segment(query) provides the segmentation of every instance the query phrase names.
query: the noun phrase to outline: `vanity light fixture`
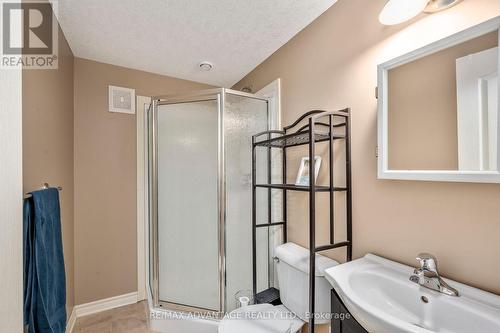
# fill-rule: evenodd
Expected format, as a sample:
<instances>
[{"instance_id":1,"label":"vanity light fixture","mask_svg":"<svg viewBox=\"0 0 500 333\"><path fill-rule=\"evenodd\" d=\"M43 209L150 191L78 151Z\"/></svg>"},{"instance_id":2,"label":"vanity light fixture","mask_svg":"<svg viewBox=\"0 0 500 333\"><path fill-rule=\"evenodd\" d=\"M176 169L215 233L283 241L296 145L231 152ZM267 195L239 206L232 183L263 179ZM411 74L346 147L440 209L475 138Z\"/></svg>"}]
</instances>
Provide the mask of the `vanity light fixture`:
<instances>
[{"instance_id":1,"label":"vanity light fixture","mask_svg":"<svg viewBox=\"0 0 500 333\"><path fill-rule=\"evenodd\" d=\"M385 25L396 25L408 21L423 12L428 13L433 13L450 8L463 0L393 0L389 0L384 7L379 16L379 21Z\"/></svg>"}]
</instances>

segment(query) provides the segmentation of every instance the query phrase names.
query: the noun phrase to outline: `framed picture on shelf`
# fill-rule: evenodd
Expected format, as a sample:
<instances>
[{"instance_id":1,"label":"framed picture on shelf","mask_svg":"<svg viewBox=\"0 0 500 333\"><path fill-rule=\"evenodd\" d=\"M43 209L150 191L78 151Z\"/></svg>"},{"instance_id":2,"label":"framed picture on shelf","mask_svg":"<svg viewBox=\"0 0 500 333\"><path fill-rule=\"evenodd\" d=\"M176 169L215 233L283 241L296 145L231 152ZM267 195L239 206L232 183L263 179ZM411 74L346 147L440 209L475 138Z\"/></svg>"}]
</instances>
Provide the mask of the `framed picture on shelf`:
<instances>
[{"instance_id":1,"label":"framed picture on shelf","mask_svg":"<svg viewBox=\"0 0 500 333\"><path fill-rule=\"evenodd\" d=\"M298 172L295 185L302 186L309 186L310 168L310 166L309 157L303 157L301 160L300 166ZM319 156L315 156L315 180L317 179L319 172L321 164L321 157Z\"/></svg>"}]
</instances>

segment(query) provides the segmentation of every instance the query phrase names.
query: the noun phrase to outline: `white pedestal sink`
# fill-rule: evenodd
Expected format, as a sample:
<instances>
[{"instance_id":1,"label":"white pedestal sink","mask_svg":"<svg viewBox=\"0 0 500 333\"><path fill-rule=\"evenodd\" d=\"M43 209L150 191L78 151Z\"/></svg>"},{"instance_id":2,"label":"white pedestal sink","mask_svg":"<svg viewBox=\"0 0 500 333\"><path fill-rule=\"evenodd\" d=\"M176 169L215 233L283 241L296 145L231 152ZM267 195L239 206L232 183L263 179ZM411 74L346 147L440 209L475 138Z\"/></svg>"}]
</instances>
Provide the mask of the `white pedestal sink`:
<instances>
[{"instance_id":1,"label":"white pedestal sink","mask_svg":"<svg viewBox=\"0 0 500 333\"><path fill-rule=\"evenodd\" d=\"M368 253L364 258L330 268L325 271L325 276L332 285L347 308L358 322L370 333L428 333L432 332L453 333L500 333L500 296L499 296L446 279L444 280L459 291L459 297L445 295L420 286L409 279L413 272L413 268Z\"/></svg>"}]
</instances>

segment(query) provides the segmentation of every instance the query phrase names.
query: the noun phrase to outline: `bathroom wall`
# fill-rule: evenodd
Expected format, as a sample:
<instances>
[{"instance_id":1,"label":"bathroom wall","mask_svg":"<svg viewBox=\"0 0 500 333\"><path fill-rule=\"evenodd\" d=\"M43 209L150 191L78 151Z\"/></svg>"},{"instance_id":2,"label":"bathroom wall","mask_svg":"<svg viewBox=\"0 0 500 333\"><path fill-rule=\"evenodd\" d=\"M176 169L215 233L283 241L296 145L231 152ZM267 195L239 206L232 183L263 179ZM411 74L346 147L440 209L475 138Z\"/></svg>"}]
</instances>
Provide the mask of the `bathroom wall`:
<instances>
[{"instance_id":1,"label":"bathroom wall","mask_svg":"<svg viewBox=\"0 0 500 333\"><path fill-rule=\"evenodd\" d=\"M23 70L22 79L23 127L23 187L25 192L41 188L45 182L53 186L60 186L64 189L60 192L63 247L65 263L68 316L74 304L74 239L73 140L73 54L60 28L59 29L59 65L57 70Z\"/></svg>"},{"instance_id":2,"label":"bathroom wall","mask_svg":"<svg viewBox=\"0 0 500 333\"><path fill-rule=\"evenodd\" d=\"M75 304L80 304L137 291L136 192L136 115L112 113L108 113L108 84L136 89L136 95L148 96L210 88L209 86L197 83L77 58L74 63L75 123L75 260Z\"/></svg>"},{"instance_id":3,"label":"bathroom wall","mask_svg":"<svg viewBox=\"0 0 500 333\"><path fill-rule=\"evenodd\" d=\"M354 257L358 258L369 252L415 266L415 257L419 252L428 251L438 256L440 270L445 276L500 294L500 268L498 235L500 235L500 184L479 184L432 182L377 180L376 135L377 101L375 97L375 90L378 64L486 20L500 14L500 1L484 0L466 0L452 9L433 15L422 15L407 24L390 27L378 23L378 16L386 0L341 0L235 85L236 89L252 85L255 91L278 77L282 78L282 98L283 124L289 124L305 111L316 108L336 109L346 107L352 107L353 210ZM289 239L303 245L308 245L307 196L293 196L289 203ZM318 242L326 241L325 225L321 224ZM327 201L323 200L317 207L324 216L327 211ZM297 170L290 170L289 178L293 179ZM342 259L340 250L334 257ZM288 164L298 163L298 158Z\"/></svg>"}]
</instances>

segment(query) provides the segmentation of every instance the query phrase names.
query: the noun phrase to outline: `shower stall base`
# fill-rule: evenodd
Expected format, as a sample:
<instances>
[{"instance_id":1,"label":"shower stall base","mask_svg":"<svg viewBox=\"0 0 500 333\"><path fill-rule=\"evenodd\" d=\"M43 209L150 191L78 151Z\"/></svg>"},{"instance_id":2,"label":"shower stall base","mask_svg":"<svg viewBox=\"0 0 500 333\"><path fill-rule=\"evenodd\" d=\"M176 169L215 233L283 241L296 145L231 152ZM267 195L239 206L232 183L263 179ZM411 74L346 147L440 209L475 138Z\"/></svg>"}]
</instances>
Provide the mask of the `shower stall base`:
<instances>
[{"instance_id":1,"label":"shower stall base","mask_svg":"<svg viewBox=\"0 0 500 333\"><path fill-rule=\"evenodd\" d=\"M189 313L180 312L156 308L152 306L152 302L149 302L150 318L149 316L150 328L153 332L166 333L178 332L183 333L217 333L219 321L218 320L204 319Z\"/></svg>"}]
</instances>

